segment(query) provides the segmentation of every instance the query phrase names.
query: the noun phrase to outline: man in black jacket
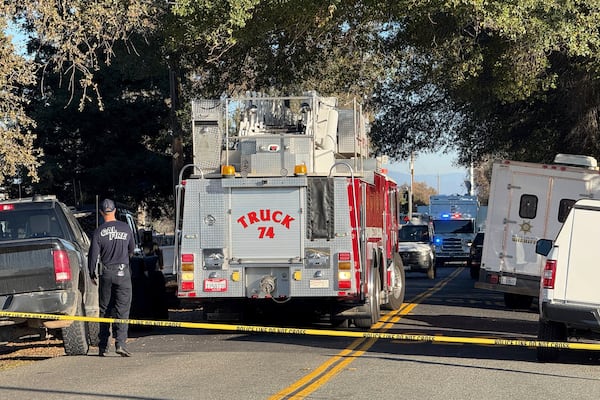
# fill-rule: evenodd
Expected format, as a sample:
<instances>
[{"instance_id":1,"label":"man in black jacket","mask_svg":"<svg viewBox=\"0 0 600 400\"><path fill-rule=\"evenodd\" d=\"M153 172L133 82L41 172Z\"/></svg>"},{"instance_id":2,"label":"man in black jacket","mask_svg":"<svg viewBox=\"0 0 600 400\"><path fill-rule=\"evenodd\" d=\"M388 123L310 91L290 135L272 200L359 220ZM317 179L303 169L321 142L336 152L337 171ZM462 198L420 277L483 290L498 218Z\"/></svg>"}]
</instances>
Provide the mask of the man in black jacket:
<instances>
[{"instance_id":1,"label":"man in black jacket","mask_svg":"<svg viewBox=\"0 0 600 400\"><path fill-rule=\"evenodd\" d=\"M99 301L100 317L123 319L128 319L129 315L132 297L132 287L129 261L134 252L135 244L133 233L126 223L116 220L115 214L116 210L115 203L110 199L104 199L101 205L101 211L105 222L94 231L88 256L88 266L92 280L97 283L99 277ZM116 353L124 357L132 356L126 347L128 325L121 323L112 323L112 333L115 340ZM100 327L99 338L99 355L104 356L109 352L110 324L102 323Z\"/></svg>"}]
</instances>

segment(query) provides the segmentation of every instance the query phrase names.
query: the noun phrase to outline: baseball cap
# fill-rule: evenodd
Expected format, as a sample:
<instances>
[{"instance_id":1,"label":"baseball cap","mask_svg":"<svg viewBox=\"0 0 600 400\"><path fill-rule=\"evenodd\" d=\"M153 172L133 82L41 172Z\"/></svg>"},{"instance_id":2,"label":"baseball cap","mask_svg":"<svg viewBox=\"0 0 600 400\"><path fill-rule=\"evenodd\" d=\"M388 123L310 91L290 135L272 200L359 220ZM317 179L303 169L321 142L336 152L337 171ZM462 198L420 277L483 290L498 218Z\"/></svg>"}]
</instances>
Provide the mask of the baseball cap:
<instances>
[{"instance_id":1,"label":"baseball cap","mask_svg":"<svg viewBox=\"0 0 600 400\"><path fill-rule=\"evenodd\" d=\"M110 199L104 199L101 205L101 211L105 212L111 212L115 210L115 203Z\"/></svg>"}]
</instances>

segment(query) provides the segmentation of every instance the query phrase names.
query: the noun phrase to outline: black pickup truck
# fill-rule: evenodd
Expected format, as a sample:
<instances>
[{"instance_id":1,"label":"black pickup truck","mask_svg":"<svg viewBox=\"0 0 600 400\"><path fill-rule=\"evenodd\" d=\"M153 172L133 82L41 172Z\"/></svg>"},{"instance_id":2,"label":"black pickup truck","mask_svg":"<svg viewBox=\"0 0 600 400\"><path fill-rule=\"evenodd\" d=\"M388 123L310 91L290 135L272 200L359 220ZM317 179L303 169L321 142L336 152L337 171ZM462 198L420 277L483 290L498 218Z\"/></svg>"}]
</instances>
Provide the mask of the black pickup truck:
<instances>
[{"instance_id":1,"label":"black pickup truck","mask_svg":"<svg viewBox=\"0 0 600 400\"><path fill-rule=\"evenodd\" d=\"M87 255L90 241L69 208L52 196L37 196L32 198L0 201L0 309L4 311L70 315L98 316L98 289L91 281L87 268ZM66 355L81 355L87 353L89 345L97 344L98 324L79 321L47 320L0 317L0 338L44 332L48 332L63 339Z\"/></svg>"}]
</instances>

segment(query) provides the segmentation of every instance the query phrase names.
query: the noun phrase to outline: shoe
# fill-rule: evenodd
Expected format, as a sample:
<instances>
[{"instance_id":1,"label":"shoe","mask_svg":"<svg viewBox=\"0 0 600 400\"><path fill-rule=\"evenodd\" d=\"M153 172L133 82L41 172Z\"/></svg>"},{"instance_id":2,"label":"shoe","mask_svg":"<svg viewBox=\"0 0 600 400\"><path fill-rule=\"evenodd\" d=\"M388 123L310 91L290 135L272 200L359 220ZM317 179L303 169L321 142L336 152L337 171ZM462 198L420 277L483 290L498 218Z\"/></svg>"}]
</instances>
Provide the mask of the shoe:
<instances>
[{"instance_id":1,"label":"shoe","mask_svg":"<svg viewBox=\"0 0 600 400\"><path fill-rule=\"evenodd\" d=\"M99 349L99 355L100 357L104 357L108 355L109 351L108 349L101 349L103 348Z\"/></svg>"},{"instance_id":2,"label":"shoe","mask_svg":"<svg viewBox=\"0 0 600 400\"><path fill-rule=\"evenodd\" d=\"M125 348L123 347L117 347L115 352L123 357L131 357L132 354Z\"/></svg>"}]
</instances>

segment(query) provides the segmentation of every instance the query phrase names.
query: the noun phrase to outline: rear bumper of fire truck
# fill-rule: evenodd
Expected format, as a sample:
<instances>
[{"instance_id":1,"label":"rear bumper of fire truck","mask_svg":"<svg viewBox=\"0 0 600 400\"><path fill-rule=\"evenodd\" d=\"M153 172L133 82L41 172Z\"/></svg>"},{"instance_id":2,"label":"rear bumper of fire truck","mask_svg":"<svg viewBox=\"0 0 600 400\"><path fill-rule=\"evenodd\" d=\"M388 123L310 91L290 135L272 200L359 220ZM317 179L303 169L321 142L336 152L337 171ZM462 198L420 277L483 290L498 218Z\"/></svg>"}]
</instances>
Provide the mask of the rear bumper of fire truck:
<instances>
[{"instance_id":1,"label":"rear bumper of fire truck","mask_svg":"<svg viewBox=\"0 0 600 400\"><path fill-rule=\"evenodd\" d=\"M369 318L369 309L363 296L357 295L358 291L355 280L350 287L341 288L336 269L330 268L316 268L308 270L301 264L275 264L271 265L261 264L248 264L241 266L232 266L225 270L203 270L194 282L182 288L181 283L178 289L178 297L183 300L195 302L203 306L206 320L238 320L249 309L258 308L264 311L272 308L278 310L289 308L291 312L300 312L304 310L311 310L315 313L329 315L332 319Z\"/></svg>"}]
</instances>

